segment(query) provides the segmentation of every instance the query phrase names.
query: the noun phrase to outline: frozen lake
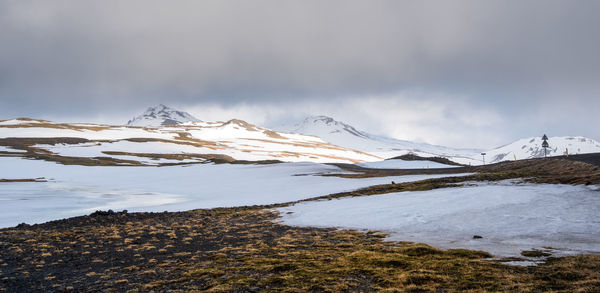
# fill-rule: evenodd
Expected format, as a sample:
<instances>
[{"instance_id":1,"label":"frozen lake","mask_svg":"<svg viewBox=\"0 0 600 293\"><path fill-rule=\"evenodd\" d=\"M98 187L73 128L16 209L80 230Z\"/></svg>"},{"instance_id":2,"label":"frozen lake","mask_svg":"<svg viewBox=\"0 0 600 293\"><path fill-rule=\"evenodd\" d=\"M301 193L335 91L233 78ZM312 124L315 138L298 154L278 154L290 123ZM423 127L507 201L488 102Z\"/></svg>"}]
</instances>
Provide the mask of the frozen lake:
<instances>
[{"instance_id":1,"label":"frozen lake","mask_svg":"<svg viewBox=\"0 0 600 293\"><path fill-rule=\"evenodd\" d=\"M31 224L75 216L88 214L97 210L161 211L180 211L201 208L224 207L281 203L341 192L378 184L413 181L439 177L446 177L450 175L421 175L394 177L355 179L315 176L321 173L344 172L335 166L313 163L287 163L268 165L201 164L182 166L158 167L107 167L67 166L49 162L7 157L0 157L0 179L19 179L45 177L49 182L18 182L0 183L0 227L9 227L23 222Z\"/></svg>"},{"instance_id":2,"label":"frozen lake","mask_svg":"<svg viewBox=\"0 0 600 293\"><path fill-rule=\"evenodd\" d=\"M520 251L550 247L553 255L566 255L582 253L600 253L600 192L598 187L542 184L514 184L508 181L496 183L479 183L472 186L438 189L429 191L407 192L300 203L290 207L280 208L283 223L297 226L336 227L358 229L381 230L390 234L389 240L421 242L441 248L463 248L483 250L499 256L520 256ZM482 239L474 239L473 235L481 235Z\"/></svg>"},{"instance_id":3,"label":"frozen lake","mask_svg":"<svg viewBox=\"0 0 600 293\"><path fill-rule=\"evenodd\" d=\"M380 161L362 163L358 163L357 165L368 168L385 169L418 169L441 168L456 168L457 166L452 165L448 165L426 160L411 160L391 159Z\"/></svg>"}]
</instances>

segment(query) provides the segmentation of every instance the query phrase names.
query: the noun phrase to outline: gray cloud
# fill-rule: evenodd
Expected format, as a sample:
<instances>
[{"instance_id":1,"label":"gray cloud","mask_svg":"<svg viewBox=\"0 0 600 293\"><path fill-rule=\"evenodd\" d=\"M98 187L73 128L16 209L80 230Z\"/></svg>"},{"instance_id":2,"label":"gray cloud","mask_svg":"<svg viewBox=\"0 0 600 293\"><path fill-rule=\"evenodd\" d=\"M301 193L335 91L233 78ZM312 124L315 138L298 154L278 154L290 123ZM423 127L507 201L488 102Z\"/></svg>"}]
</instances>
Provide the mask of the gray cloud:
<instances>
[{"instance_id":1,"label":"gray cloud","mask_svg":"<svg viewBox=\"0 0 600 293\"><path fill-rule=\"evenodd\" d=\"M520 121L523 125L557 125L557 129L599 137L599 131L585 125L596 120L570 116L560 111L566 99L581 115L593 116L599 107L600 81L600 19L595 15L600 7L597 1L395 1L109 1L4 1L0 3L0 117L25 116L83 116L109 112L128 117L134 111L159 102L190 107L207 103L233 107L240 104L275 105L297 104L301 101L317 102L326 99L343 102L350 96L386 95L409 90L436 93L414 97L423 100L451 102L454 98L478 108L491 108L507 121ZM545 112L561 116L563 124L554 123L551 117L535 114L543 103ZM515 124L506 122L506 132L515 131ZM539 130L528 126L527 131Z\"/></svg>"}]
</instances>

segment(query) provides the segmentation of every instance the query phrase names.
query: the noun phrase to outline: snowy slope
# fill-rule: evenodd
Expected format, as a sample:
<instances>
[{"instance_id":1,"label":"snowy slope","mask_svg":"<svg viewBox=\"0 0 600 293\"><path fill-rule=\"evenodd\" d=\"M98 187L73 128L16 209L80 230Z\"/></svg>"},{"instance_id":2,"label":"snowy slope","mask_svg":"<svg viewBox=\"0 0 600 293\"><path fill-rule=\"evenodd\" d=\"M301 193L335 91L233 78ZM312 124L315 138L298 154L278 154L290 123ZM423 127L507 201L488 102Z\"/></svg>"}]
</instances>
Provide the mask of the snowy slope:
<instances>
[{"instance_id":1,"label":"snowy slope","mask_svg":"<svg viewBox=\"0 0 600 293\"><path fill-rule=\"evenodd\" d=\"M544 156L544 151L541 145L541 137L524 138L510 144L490 150L468 149L460 149L401 140L371 134L358 130L352 126L325 116L310 116L300 123L291 127L283 128L291 132L317 136L328 142L344 147L357 150L384 158L390 158L411 153L423 157L444 157L461 164L479 165L483 163L482 152L486 152L486 163L494 163L507 160L535 158ZM547 149L549 157L566 154L566 149L571 154L579 154L600 152L600 143L592 139L579 136L571 137L550 137L548 142L551 147ZM381 165L393 165L393 162L382 162Z\"/></svg>"},{"instance_id":2,"label":"snowy slope","mask_svg":"<svg viewBox=\"0 0 600 293\"><path fill-rule=\"evenodd\" d=\"M457 162L466 164L471 163L475 164L478 162L472 158L473 154L479 154L481 150L467 149L460 149L401 140L371 134L358 130L352 126L329 117L325 116L310 116L303 120L302 122L291 127L283 127L283 129L291 132L317 136L330 143L348 148L354 149L384 158L390 158L411 153L424 157L440 156L449 158Z\"/></svg>"},{"instance_id":3,"label":"snowy slope","mask_svg":"<svg viewBox=\"0 0 600 293\"><path fill-rule=\"evenodd\" d=\"M129 122L140 125L175 124L159 126L115 126L77 123L69 124L24 118L0 120L0 138L83 138L90 141L76 144L35 145L41 151L48 151L57 155L73 157L109 157L121 160L136 161L146 165L199 162L206 160L208 155L213 158L219 156L227 160L277 160L289 162L307 161L325 163L333 162L350 163L373 162L410 153L423 157L444 157L459 163L475 165L483 164L481 150L469 149L459 149L401 140L369 134L344 123L325 116L309 117L291 129L294 133L278 132L235 119L225 122L188 121L194 118L188 114L160 105L149 109L146 113ZM530 137L486 152L486 163L492 163L508 160L543 157L540 137ZM548 156L563 155L568 149L570 154L576 154L600 152L600 142L584 137L550 137L549 142ZM391 167L401 161L380 162L378 168ZM3 153L10 149L18 153L10 144L0 145ZM157 156L153 154L179 155L177 157Z\"/></svg>"},{"instance_id":4,"label":"snowy slope","mask_svg":"<svg viewBox=\"0 0 600 293\"><path fill-rule=\"evenodd\" d=\"M544 156L544 149L541 147L542 143L541 137L530 137L521 139L507 145L488 151L486 160L492 163L506 160L523 159L542 157ZM569 154L579 154L600 152L600 142L594 140L589 138L577 136L571 137L550 137L548 140L549 148L547 148L547 156L555 156L566 155L567 149Z\"/></svg>"},{"instance_id":5,"label":"snowy slope","mask_svg":"<svg viewBox=\"0 0 600 293\"><path fill-rule=\"evenodd\" d=\"M132 119L127 122L127 126L158 126L175 125L191 121L199 121L199 120L186 112L180 111L173 109L161 104L154 107L150 107L142 114Z\"/></svg>"},{"instance_id":6,"label":"snowy slope","mask_svg":"<svg viewBox=\"0 0 600 293\"><path fill-rule=\"evenodd\" d=\"M200 161L204 160L201 155L217 155L239 160L277 160L289 162L307 161L314 162L336 162L351 163L381 160L378 157L327 143L316 137L297 134L281 133L253 125L241 120L232 120L225 122L206 122L194 121L176 125L156 127L134 127L85 124L68 124L28 119L13 119L0 122L0 138L83 138L91 141L77 144L60 144L48 145L40 144L33 146L43 151L48 151L60 156L91 157L109 157L128 160L143 154L177 154L191 156ZM157 160L155 163L166 163Z\"/></svg>"}]
</instances>

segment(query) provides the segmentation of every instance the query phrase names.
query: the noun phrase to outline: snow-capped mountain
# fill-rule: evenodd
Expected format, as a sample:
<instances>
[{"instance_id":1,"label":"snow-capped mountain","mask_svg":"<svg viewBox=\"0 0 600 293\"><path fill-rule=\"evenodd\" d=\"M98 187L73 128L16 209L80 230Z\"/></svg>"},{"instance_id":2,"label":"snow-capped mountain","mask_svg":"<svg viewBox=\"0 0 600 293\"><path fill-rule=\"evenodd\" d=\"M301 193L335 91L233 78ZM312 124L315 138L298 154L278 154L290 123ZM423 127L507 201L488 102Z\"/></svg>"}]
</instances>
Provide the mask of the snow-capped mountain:
<instances>
[{"instance_id":1,"label":"snow-capped mountain","mask_svg":"<svg viewBox=\"0 0 600 293\"><path fill-rule=\"evenodd\" d=\"M486 161L493 163L507 160L535 158L540 157L544 157L544 150L541 137L522 138L512 143L511 143L486 152ZM557 156L569 154L579 154L600 152L600 142L594 140L589 138L578 136L573 136L569 137L549 137L548 142L549 146L546 150L548 156Z\"/></svg>"},{"instance_id":2,"label":"snow-capped mountain","mask_svg":"<svg viewBox=\"0 0 600 293\"><path fill-rule=\"evenodd\" d=\"M176 110L161 104L158 105L153 107L149 107L144 113L128 121L126 125L129 126L143 126L143 127L176 125L191 121L201 121L186 112Z\"/></svg>"},{"instance_id":3,"label":"snow-capped mountain","mask_svg":"<svg viewBox=\"0 0 600 293\"><path fill-rule=\"evenodd\" d=\"M20 118L0 121L0 154L19 155L15 152L25 153L36 158L42 156L58 162L82 162L72 158L84 158L85 164L96 164L100 161L121 164L157 165L179 163L196 163L208 160L229 161L241 160L250 161L275 160L287 162L298 162L303 161L325 163L335 162L346 163L355 163L381 160L381 158L362 152L341 147L325 142L318 137L278 132L235 119L225 122L213 122L191 121L175 125L152 127L111 126L107 125L54 123L49 121Z\"/></svg>"},{"instance_id":4,"label":"snow-capped mountain","mask_svg":"<svg viewBox=\"0 0 600 293\"><path fill-rule=\"evenodd\" d=\"M207 122L199 121L189 114L160 105L149 109L144 114L130 121L129 126L117 126L75 123L71 124L24 118L0 120L0 154L17 155L21 153L35 158L53 156L58 162L71 161L75 158L89 158L86 164L97 164L99 160L108 159L119 164L159 165L177 163L194 163L209 160L230 161L243 160L250 161L277 160L289 162L309 161L325 163L333 162L354 163L379 161L411 153L423 157L443 157L462 164L478 165L483 163L481 150L452 148L408 141L370 134L359 130L350 125L325 116L312 116L289 129L292 133L274 131L235 119L224 122ZM486 163L492 163L507 160L535 158L544 156L541 137L530 137L501 147L486 151ZM575 154L600 152L600 142L584 137L549 137L548 156ZM148 127L137 127L137 125L152 126Z\"/></svg>"},{"instance_id":5,"label":"snow-capped mountain","mask_svg":"<svg viewBox=\"0 0 600 293\"><path fill-rule=\"evenodd\" d=\"M544 151L541 145L541 137L533 137L521 139L515 142L491 150L469 149L462 149L419 143L370 134L357 129L350 125L326 116L311 116L306 118L301 123L283 129L291 132L317 136L327 142L347 148L361 151L376 156L384 158L390 158L411 153L423 157L432 157L437 156L447 158L455 162L463 164L478 165L483 163L482 152L486 152L486 163L493 163L508 160L544 157ZM569 154L576 154L600 152L600 143L590 138L577 136L573 137L550 137L548 141L550 146L547 150L547 156L554 156L566 154L568 148Z\"/></svg>"},{"instance_id":6,"label":"snow-capped mountain","mask_svg":"<svg viewBox=\"0 0 600 293\"><path fill-rule=\"evenodd\" d=\"M471 157L475 153L479 154L480 150L470 149L460 149L396 139L388 137L370 134L345 123L326 116L311 116L306 118L300 123L290 127L282 127L282 129L290 132L308 135L313 135L319 137L325 141L333 144L365 152L383 158L390 158L411 153L424 157L440 156L450 158L454 161L465 164L476 163Z\"/></svg>"}]
</instances>

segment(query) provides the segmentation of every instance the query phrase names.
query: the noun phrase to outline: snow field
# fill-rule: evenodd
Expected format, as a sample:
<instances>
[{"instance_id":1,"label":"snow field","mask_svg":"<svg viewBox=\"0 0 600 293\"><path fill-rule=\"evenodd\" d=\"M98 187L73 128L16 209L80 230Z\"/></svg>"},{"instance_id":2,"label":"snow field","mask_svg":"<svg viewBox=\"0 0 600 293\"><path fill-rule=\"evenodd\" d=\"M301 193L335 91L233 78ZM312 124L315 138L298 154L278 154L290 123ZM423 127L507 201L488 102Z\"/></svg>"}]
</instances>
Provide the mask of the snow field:
<instances>
[{"instance_id":1,"label":"snow field","mask_svg":"<svg viewBox=\"0 0 600 293\"><path fill-rule=\"evenodd\" d=\"M520 251L548 247L552 247L552 252L556 255L566 255L589 252L600 253L600 217L597 212L600 208L600 192L598 187L540 184L515 184L508 181L497 183L478 184L456 188L447 188L428 191L406 192L300 203L293 206L276 209L282 214L282 223L298 226L333 227L374 230L380 230L390 233L389 240L421 242L443 248L462 248L483 250L499 256L520 256ZM473 239L473 235L481 235L483 239Z\"/></svg>"}]
</instances>

